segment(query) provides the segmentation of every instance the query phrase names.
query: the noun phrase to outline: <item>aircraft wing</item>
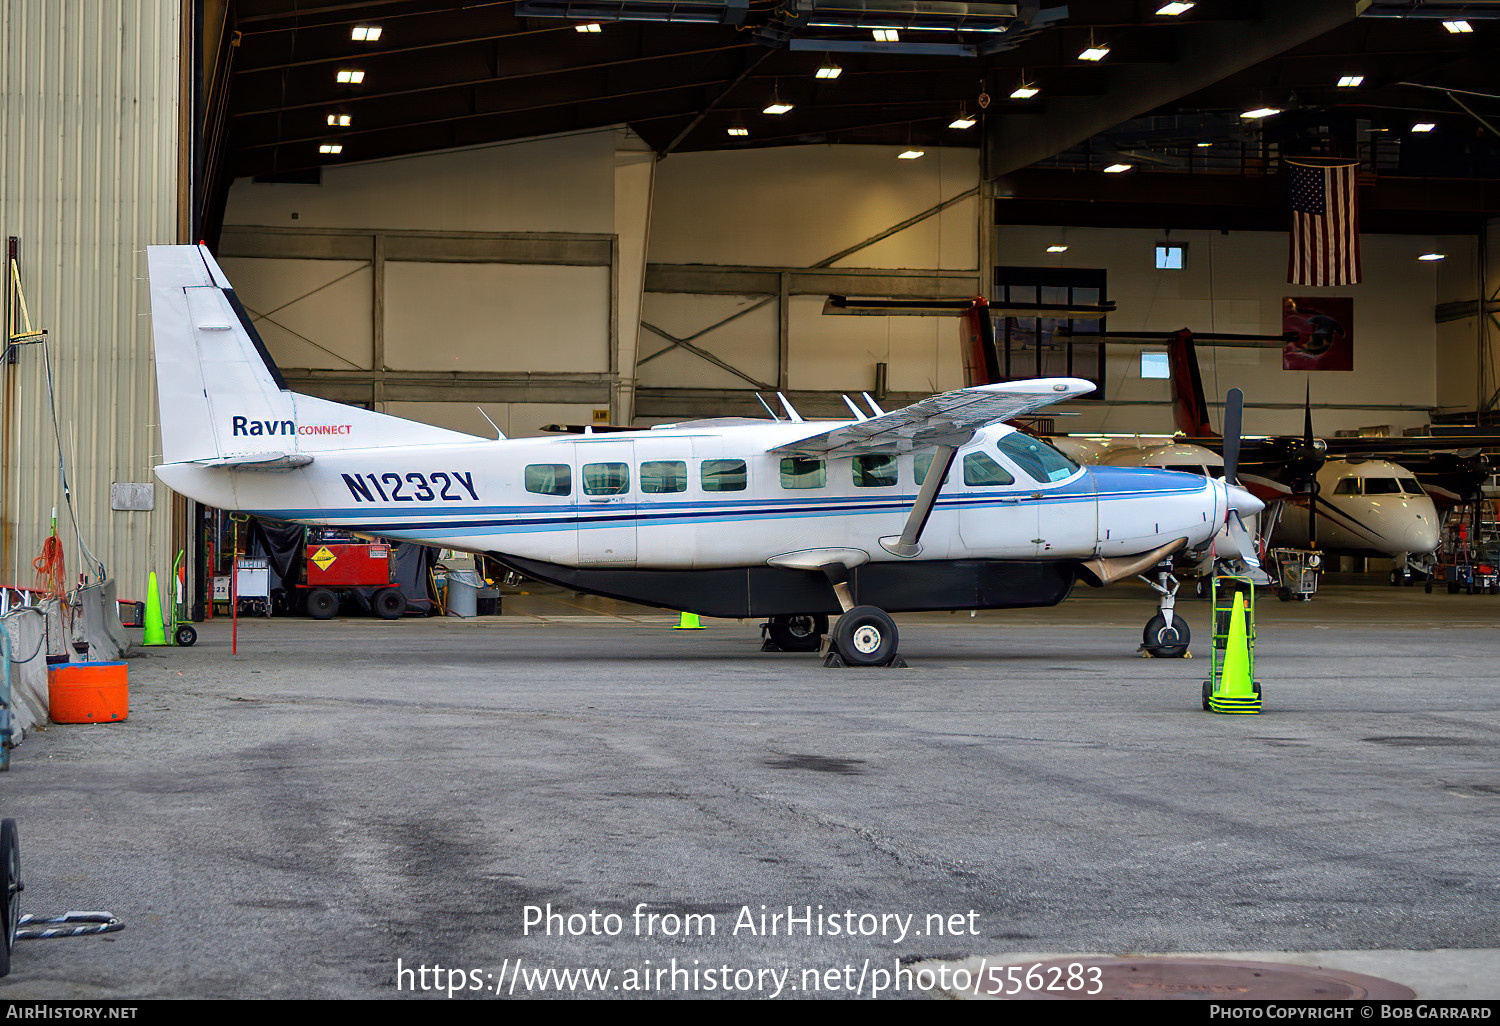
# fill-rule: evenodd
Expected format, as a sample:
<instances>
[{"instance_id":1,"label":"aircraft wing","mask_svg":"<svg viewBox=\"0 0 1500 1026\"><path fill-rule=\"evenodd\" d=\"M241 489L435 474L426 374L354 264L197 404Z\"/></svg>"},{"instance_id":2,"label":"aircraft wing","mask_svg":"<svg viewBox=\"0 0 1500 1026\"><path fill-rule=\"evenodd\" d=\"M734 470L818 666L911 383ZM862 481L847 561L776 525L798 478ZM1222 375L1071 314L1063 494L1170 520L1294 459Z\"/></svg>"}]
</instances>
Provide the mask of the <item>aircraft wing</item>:
<instances>
[{"instance_id":1,"label":"aircraft wing","mask_svg":"<svg viewBox=\"0 0 1500 1026\"><path fill-rule=\"evenodd\" d=\"M284 472L306 466L313 462L313 457L302 453L266 452L238 454L224 457L203 459L191 461L197 465L216 468L269 472Z\"/></svg>"},{"instance_id":2,"label":"aircraft wing","mask_svg":"<svg viewBox=\"0 0 1500 1026\"><path fill-rule=\"evenodd\" d=\"M900 410L836 428L773 448L772 452L815 458L834 458L879 453L903 453L940 445L958 448L985 426L1017 417L1053 403L1072 399L1094 390L1094 384L1077 378L1044 378L977 386L935 395Z\"/></svg>"}]
</instances>

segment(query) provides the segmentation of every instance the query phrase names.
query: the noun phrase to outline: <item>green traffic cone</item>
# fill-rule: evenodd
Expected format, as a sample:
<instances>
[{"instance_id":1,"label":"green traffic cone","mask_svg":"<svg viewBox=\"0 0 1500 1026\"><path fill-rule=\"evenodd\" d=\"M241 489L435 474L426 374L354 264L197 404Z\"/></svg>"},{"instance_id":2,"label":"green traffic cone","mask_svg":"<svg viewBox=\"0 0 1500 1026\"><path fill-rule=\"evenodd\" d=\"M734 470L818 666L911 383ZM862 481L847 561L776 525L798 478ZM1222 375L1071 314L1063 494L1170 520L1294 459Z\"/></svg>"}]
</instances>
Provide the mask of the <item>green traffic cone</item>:
<instances>
[{"instance_id":1,"label":"green traffic cone","mask_svg":"<svg viewBox=\"0 0 1500 1026\"><path fill-rule=\"evenodd\" d=\"M1210 711L1226 714L1256 714L1261 712L1261 698L1252 678L1244 596L1237 592L1234 599L1226 650L1218 687L1210 697Z\"/></svg>"},{"instance_id":2,"label":"green traffic cone","mask_svg":"<svg viewBox=\"0 0 1500 1026\"><path fill-rule=\"evenodd\" d=\"M153 570L149 575L149 584L144 623L143 646L160 646L168 644L163 619L156 574Z\"/></svg>"},{"instance_id":3,"label":"green traffic cone","mask_svg":"<svg viewBox=\"0 0 1500 1026\"><path fill-rule=\"evenodd\" d=\"M704 629L697 614L686 612L685 611L680 614L680 623L673 629L682 630L699 630Z\"/></svg>"}]
</instances>

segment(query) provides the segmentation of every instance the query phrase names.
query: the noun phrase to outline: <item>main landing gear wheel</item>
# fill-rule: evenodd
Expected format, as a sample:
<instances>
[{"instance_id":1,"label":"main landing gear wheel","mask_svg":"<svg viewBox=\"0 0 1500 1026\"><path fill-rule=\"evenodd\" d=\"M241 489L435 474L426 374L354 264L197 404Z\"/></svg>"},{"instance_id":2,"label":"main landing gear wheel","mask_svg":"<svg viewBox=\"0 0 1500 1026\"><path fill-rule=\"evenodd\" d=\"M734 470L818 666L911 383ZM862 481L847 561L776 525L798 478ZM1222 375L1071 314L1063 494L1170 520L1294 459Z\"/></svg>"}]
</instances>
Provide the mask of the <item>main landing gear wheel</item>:
<instances>
[{"instance_id":1,"label":"main landing gear wheel","mask_svg":"<svg viewBox=\"0 0 1500 1026\"><path fill-rule=\"evenodd\" d=\"M767 629L770 639L784 652L815 652L820 646L822 637L827 634L829 623L827 616L820 614L805 614L799 615L773 616L769 618Z\"/></svg>"},{"instance_id":2,"label":"main landing gear wheel","mask_svg":"<svg viewBox=\"0 0 1500 1026\"><path fill-rule=\"evenodd\" d=\"M852 608L841 616L834 626L832 644L839 657L849 666L882 666L890 663L897 653L898 633L894 620L883 610L875 606L861 605Z\"/></svg>"},{"instance_id":3,"label":"main landing gear wheel","mask_svg":"<svg viewBox=\"0 0 1500 1026\"><path fill-rule=\"evenodd\" d=\"M374 609L380 618L390 620L399 619L406 613L407 601L403 593L398 588L387 588L379 591L374 595L373 601Z\"/></svg>"},{"instance_id":4,"label":"main landing gear wheel","mask_svg":"<svg viewBox=\"0 0 1500 1026\"><path fill-rule=\"evenodd\" d=\"M10 958L15 943L19 918L19 894L23 888L20 878L18 833L15 819L4 819L0 824L0 917L0 929L4 929L0 941L0 977L7 975L10 969Z\"/></svg>"},{"instance_id":5,"label":"main landing gear wheel","mask_svg":"<svg viewBox=\"0 0 1500 1026\"><path fill-rule=\"evenodd\" d=\"M1149 621L1143 630L1143 646L1150 655L1157 658L1181 658L1186 654L1190 641L1190 631L1187 622L1173 614L1170 626L1165 617L1159 614Z\"/></svg>"},{"instance_id":6,"label":"main landing gear wheel","mask_svg":"<svg viewBox=\"0 0 1500 1026\"><path fill-rule=\"evenodd\" d=\"M329 620L337 613L339 606L339 597L330 589L318 588L308 593L306 600L306 609L309 617L318 620Z\"/></svg>"}]
</instances>

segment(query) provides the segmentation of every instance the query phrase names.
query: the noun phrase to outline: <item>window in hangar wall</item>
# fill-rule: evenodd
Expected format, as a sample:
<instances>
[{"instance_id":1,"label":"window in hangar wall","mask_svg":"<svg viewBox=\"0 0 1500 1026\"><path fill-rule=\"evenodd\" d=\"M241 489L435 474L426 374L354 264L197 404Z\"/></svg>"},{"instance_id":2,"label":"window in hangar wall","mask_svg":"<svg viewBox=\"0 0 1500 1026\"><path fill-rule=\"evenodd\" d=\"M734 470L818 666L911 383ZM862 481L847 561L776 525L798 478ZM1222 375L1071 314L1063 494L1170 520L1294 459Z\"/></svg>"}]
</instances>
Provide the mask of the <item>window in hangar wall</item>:
<instances>
[{"instance_id":1,"label":"window in hangar wall","mask_svg":"<svg viewBox=\"0 0 1500 1026\"><path fill-rule=\"evenodd\" d=\"M996 315L994 319L996 344L1003 377L1008 380L1042 377L1077 377L1093 382L1096 390L1081 399L1105 399L1105 353L1103 344L1057 333L1060 326L1077 333L1105 332L1105 318L1070 318ZM1098 305L1106 302L1106 271L1102 269L1017 267L995 266L991 302L997 306L1017 304Z\"/></svg>"}]
</instances>

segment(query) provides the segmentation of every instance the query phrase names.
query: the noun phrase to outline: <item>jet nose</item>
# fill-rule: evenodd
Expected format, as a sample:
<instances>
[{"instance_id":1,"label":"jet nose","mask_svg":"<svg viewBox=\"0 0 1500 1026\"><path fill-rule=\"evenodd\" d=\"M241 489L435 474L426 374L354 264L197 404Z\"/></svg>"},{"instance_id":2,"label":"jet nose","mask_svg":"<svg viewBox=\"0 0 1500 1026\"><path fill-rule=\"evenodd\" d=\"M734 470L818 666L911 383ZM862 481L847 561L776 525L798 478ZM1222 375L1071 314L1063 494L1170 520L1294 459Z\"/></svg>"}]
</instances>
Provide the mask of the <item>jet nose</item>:
<instances>
[{"instance_id":1,"label":"jet nose","mask_svg":"<svg viewBox=\"0 0 1500 1026\"><path fill-rule=\"evenodd\" d=\"M1426 554L1437 548L1439 542L1438 527L1434 517L1424 514L1417 514L1412 522L1407 525L1402 535L1405 551L1414 554Z\"/></svg>"},{"instance_id":2,"label":"jet nose","mask_svg":"<svg viewBox=\"0 0 1500 1026\"><path fill-rule=\"evenodd\" d=\"M1265 504L1246 489L1236 484L1226 484L1227 506L1239 513L1242 518L1256 515L1265 508Z\"/></svg>"}]
</instances>

